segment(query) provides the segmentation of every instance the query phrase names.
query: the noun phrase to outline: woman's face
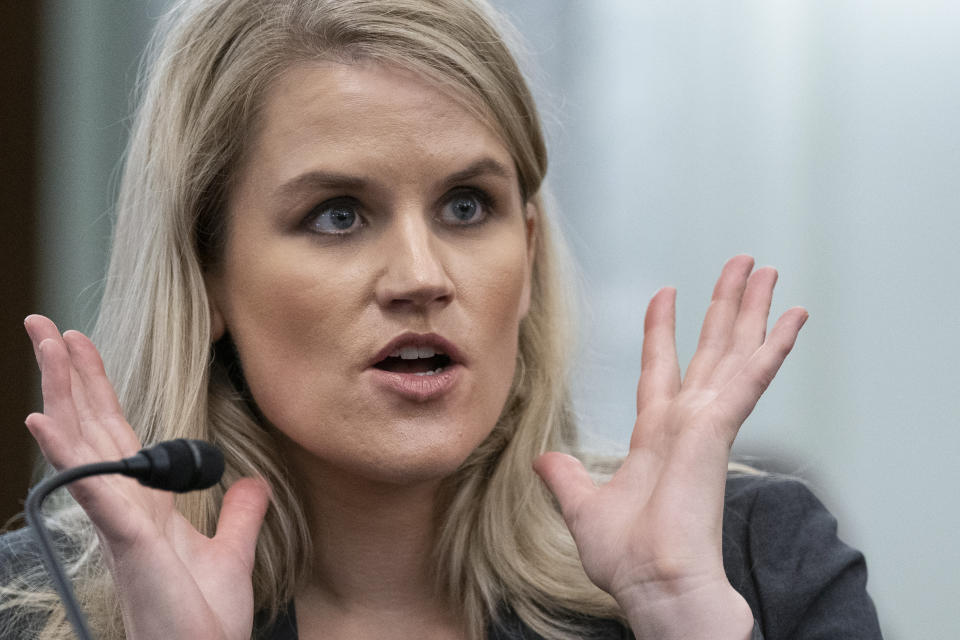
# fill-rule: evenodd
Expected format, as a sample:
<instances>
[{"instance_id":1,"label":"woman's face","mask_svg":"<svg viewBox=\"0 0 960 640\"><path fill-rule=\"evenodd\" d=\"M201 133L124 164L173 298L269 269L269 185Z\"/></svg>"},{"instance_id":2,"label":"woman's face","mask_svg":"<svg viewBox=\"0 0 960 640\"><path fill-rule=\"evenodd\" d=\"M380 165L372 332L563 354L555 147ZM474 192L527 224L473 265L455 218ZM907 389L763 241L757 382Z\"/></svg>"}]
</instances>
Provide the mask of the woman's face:
<instances>
[{"instance_id":1,"label":"woman's face","mask_svg":"<svg viewBox=\"0 0 960 640\"><path fill-rule=\"evenodd\" d=\"M266 95L260 119L229 197L225 258L207 279L214 311L214 336L227 330L236 344L247 383L263 416L285 436L284 441L296 465L315 465L394 484L440 478L452 472L491 431L505 403L514 373L519 324L529 307L534 211L522 204L514 162L499 138L456 102L411 72L375 64L312 63L295 66L276 80Z\"/></svg>"}]
</instances>

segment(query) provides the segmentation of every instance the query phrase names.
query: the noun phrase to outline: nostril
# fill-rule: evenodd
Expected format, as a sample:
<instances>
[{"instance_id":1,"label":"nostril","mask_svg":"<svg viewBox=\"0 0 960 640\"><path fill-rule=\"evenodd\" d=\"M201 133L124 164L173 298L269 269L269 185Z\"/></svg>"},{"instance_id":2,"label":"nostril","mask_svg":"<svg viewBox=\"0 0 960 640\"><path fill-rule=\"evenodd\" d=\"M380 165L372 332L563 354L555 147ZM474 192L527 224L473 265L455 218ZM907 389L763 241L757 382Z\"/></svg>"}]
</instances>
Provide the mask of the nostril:
<instances>
[{"instance_id":1,"label":"nostril","mask_svg":"<svg viewBox=\"0 0 960 640\"><path fill-rule=\"evenodd\" d=\"M381 291L381 303L397 307L413 306L422 307L436 304L441 305L449 304L453 298L452 290L448 286L430 285L412 286L403 286L387 288Z\"/></svg>"},{"instance_id":2,"label":"nostril","mask_svg":"<svg viewBox=\"0 0 960 640\"><path fill-rule=\"evenodd\" d=\"M390 246L384 248L382 271L378 274L376 295L380 305L401 310L438 305L443 306L451 303L454 298L454 287L441 254L429 245L433 240L421 238L419 234L414 238L412 230L408 235L394 237Z\"/></svg>"}]
</instances>

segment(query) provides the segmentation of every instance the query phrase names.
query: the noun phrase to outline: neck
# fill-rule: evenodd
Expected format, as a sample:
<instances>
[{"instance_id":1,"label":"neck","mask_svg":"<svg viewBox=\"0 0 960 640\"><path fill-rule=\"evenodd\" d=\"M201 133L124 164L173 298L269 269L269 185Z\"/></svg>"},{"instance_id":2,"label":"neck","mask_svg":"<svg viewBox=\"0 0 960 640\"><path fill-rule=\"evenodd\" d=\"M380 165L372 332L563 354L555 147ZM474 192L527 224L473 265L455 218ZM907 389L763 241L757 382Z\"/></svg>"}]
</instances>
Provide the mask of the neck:
<instances>
[{"instance_id":1,"label":"neck","mask_svg":"<svg viewBox=\"0 0 960 640\"><path fill-rule=\"evenodd\" d=\"M311 529L314 543L313 583L330 599L342 607L354 605L384 608L407 607L418 602L436 602L436 595L430 560L435 544L437 483L407 487L377 485L324 473L320 479L321 485L312 489Z\"/></svg>"},{"instance_id":2,"label":"neck","mask_svg":"<svg viewBox=\"0 0 960 640\"><path fill-rule=\"evenodd\" d=\"M297 623L303 640L322 637L311 632L323 628L325 638L426 637L448 640L465 638L463 622L454 606L437 591L431 560L436 538L436 514L439 481L406 486L384 485L314 467L305 488L310 496L310 524L314 545L314 562L309 580L296 596Z\"/></svg>"},{"instance_id":3,"label":"neck","mask_svg":"<svg viewBox=\"0 0 960 640\"><path fill-rule=\"evenodd\" d=\"M408 617L412 614L437 620L451 618L451 607L437 591L432 561L436 541L438 498L441 480L433 479L401 484L378 481L322 463L301 450L287 453L308 499L307 510L314 549L313 562L307 583L298 594L298 618L300 602L307 603L316 610L355 614L376 611L378 617L394 612Z\"/></svg>"}]
</instances>

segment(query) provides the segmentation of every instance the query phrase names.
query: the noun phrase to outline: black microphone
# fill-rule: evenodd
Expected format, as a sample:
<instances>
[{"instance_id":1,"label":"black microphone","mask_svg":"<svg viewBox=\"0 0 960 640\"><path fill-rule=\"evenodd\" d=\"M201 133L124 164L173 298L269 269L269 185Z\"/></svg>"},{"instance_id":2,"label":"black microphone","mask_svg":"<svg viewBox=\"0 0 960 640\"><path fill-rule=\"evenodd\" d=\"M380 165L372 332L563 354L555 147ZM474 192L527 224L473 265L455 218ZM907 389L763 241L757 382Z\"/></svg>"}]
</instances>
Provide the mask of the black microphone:
<instances>
[{"instance_id":1,"label":"black microphone","mask_svg":"<svg viewBox=\"0 0 960 640\"><path fill-rule=\"evenodd\" d=\"M202 440L178 439L159 443L119 462L125 463L126 467L121 473L138 479L141 484L149 487L181 493L209 488L219 482L224 470L224 461L222 453L214 446Z\"/></svg>"},{"instance_id":2,"label":"black microphone","mask_svg":"<svg viewBox=\"0 0 960 640\"><path fill-rule=\"evenodd\" d=\"M76 601L71 585L53 551L53 544L41 516L41 507L44 500L53 490L78 479L95 475L117 473L136 478L142 484L148 487L181 493L208 488L219 482L224 470L224 459L221 451L211 444L200 440L178 439L159 443L144 449L133 456L115 461L93 463L67 469L40 482L29 491L25 504L26 521L36 534L43 560L65 607L67 616L80 640L91 640L90 631Z\"/></svg>"}]
</instances>

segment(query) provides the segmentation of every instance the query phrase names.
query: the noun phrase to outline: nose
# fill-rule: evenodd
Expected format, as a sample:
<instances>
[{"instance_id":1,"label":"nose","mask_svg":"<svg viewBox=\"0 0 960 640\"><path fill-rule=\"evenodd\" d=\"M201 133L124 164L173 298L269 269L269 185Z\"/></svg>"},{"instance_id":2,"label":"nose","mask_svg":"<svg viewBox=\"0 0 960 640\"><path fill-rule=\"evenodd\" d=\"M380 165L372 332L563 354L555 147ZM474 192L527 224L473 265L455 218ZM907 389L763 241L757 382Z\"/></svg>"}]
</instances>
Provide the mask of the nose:
<instances>
[{"instance_id":1,"label":"nose","mask_svg":"<svg viewBox=\"0 0 960 640\"><path fill-rule=\"evenodd\" d=\"M395 216L389 233L385 234L383 246L384 267L377 281L375 295L380 306L384 308L423 310L428 308L445 306L453 299L454 287L446 268L440 251L439 240L430 228L430 224L420 212Z\"/></svg>"}]
</instances>

